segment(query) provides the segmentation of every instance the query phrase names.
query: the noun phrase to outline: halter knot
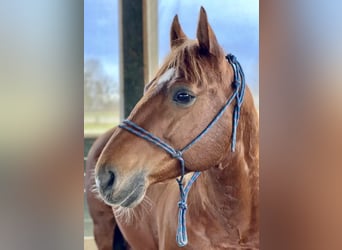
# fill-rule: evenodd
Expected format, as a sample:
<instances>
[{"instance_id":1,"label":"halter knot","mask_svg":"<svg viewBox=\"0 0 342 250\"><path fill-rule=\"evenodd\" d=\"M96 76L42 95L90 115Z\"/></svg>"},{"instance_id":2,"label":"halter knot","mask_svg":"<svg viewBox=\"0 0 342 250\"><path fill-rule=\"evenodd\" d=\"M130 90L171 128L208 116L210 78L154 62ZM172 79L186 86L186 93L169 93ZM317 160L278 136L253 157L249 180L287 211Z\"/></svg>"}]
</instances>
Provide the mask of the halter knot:
<instances>
[{"instance_id":1,"label":"halter knot","mask_svg":"<svg viewBox=\"0 0 342 250\"><path fill-rule=\"evenodd\" d=\"M237 59L233 54L227 54L226 57L226 59L233 63L236 63Z\"/></svg>"},{"instance_id":2,"label":"halter knot","mask_svg":"<svg viewBox=\"0 0 342 250\"><path fill-rule=\"evenodd\" d=\"M187 205L185 201L179 201L178 203L178 207L183 210L186 210L187 209Z\"/></svg>"},{"instance_id":3,"label":"halter knot","mask_svg":"<svg viewBox=\"0 0 342 250\"><path fill-rule=\"evenodd\" d=\"M180 151L176 151L170 155L174 158L180 159L181 157L182 159L182 152Z\"/></svg>"},{"instance_id":4,"label":"halter knot","mask_svg":"<svg viewBox=\"0 0 342 250\"><path fill-rule=\"evenodd\" d=\"M183 179L180 177L181 178L176 178L176 180L179 186L180 190L183 190L183 182L182 184Z\"/></svg>"},{"instance_id":5,"label":"halter knot","mask_svg":"<svg viewBox=\"0 0 342 250\"><path fill-rule=\"evenodd\" d=\"M232 83L233 90L234 89L238 89L240 86L240 82L236 80L235 79Z\"/></svg>"}]
</instances>

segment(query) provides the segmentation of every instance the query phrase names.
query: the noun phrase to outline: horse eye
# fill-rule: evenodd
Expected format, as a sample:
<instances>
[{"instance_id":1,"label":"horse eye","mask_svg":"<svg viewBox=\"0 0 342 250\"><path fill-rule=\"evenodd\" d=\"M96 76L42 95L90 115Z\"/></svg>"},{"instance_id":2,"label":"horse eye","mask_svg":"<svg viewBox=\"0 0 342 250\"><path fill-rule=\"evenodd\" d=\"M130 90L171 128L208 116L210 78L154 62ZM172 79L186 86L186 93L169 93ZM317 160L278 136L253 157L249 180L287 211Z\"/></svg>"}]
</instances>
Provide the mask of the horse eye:
<instances>
[{"instance_id":1,"label":"horse eye","mask_svg":"<svg viewBox=\"0 0 342 250\"><path fill-rule=\"evenodd\" d=\"M187 92L183 90L182 91L176 92L176 93L173 98L174 101L180 104L190 104L194 99L196 97Z\"/></svg>"}]
</instances>

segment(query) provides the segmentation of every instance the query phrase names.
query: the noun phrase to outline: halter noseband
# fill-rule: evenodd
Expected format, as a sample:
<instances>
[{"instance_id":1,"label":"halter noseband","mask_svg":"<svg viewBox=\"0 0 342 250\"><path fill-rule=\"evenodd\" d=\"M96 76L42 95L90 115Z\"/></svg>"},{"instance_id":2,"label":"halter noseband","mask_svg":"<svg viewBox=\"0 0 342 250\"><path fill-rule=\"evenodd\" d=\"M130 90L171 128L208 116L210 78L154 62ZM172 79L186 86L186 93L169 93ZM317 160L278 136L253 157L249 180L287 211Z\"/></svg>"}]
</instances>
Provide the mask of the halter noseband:
<instances>
[{"instance_id":1,"label":"halter noseband","mask_svg":"<svg viewBox=\"0 0 342 250\"><path fill-rule=\"evenodd\" d=\"M234 72L234 79L232 83L233 93L222 108L219 111L213 119L202 132L183 148L179 150L174 149L174 148L149 132L144 129L133 122L127 119L122 122L119 127L128 131L143 139L144 139L163 149L174 158L179 160L181 168L181 175L179 179L176 179L179 185L180 195L180 199L178 203L179 210L178 217L178 225L176 239L178 246L182 247L187 245L188 241L186 227L186 215L187 203L186 203L189 191L192 185L196 180L200 174L200 172L195 172L185 187L183 186L183 182L185 171L185 162L183 158L183 153L187 150L203 137L214 124L220 119L224 112L234 99L236 100L233 114L231 151L234 152L236 144L236 137L237 129L240 113L240 109L243 101L245 90L245 77L241 66L234 55L228 54L226 58L233 68Z\"/></svg>"}]
</instances>

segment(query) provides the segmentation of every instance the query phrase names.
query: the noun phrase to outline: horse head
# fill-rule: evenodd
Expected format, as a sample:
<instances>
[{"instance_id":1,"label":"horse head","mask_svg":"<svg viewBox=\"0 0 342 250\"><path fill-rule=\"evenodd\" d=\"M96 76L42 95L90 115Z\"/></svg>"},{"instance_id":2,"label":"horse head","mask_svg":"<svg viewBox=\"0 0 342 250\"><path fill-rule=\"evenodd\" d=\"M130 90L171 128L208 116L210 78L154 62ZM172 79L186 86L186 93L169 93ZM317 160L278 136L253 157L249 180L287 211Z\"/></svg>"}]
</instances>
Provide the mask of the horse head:
<instances>
[{"instance_id":1,"label":"horse head","mask_svg":"<svg viewBox=\"0 0 342 250\"><path fill-rule=\"evenodd\" d=\"M234 92L232 85L234 78L234 69L231 64L227 62L224 51L218 43L215 35L208 21L205 10L201 7L197 30L197 39L193 40L187 38L180 25L176 15L173 20L170 35L171 52L170 53L152 81L146 85L144 94L132 111L128 119L175 149L181 149L203 131ZM181 176L181 170L179 160L162 150L158 146L131 133L125 129L119 128L111 137L100 155L96 168L96 180L99 191L102 197L108 204L126 207L134 207L143 200L146 191L150 184L166 181ZM232 133L232 122L234 105L230 105L223 115L204 136L183 154L186 168L185 172L203 171L218 165L230 152ZM236 140L236 148L241 146L241 132L238 132ZM252 98L250 93L246 95L247 100Z\"/></svg>"}]
</instances>

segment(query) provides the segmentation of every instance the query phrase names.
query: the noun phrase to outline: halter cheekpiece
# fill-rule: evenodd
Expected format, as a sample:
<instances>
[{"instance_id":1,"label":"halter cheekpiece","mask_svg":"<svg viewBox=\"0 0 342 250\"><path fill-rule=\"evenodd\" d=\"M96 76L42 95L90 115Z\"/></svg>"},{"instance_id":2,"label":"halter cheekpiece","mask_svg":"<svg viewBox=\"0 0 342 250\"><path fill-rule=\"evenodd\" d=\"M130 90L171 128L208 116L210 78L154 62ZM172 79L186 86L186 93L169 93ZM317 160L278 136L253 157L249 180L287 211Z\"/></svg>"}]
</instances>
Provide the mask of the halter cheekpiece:
<instances>
[{"instance_id":1,"label":"halter cheekpiece","mask_svg":"<svg viewBox=\"0 0 342 250\"><path fill-rule=\"evenodd\" d=\"M233 92L222 108L221 108L213 119L202 132L183 148L179 150L174 149L174 148L149 132L144 129L133 122L126 119L118 126L132 133L139 137L148 141L168 152L172 157L179 160L181 169L181 175L176 181L178 182L180 193L180 199L178 203L179 210L178 217L178 226L176 236L176 240L179 247L187 245L188 241L186 227L186 220L187 200L188 194L192 185L200 175L200 172L194 172L186 186L184 187L183 181L185 172L185 162L183 158L183 153L187 150L205 135L212 126L220 119L224 112L235 98L235 104L233 112L232 128L231 151L234 152L236 144L236 137L237 129L240 113L240 109L243 101L245 90L245 78L243 70L240 64L234 55L228 54L226 58L233 68L234 72L234 79L232 83Z\"/></svg>"}]
</instances>

